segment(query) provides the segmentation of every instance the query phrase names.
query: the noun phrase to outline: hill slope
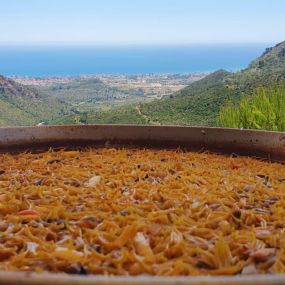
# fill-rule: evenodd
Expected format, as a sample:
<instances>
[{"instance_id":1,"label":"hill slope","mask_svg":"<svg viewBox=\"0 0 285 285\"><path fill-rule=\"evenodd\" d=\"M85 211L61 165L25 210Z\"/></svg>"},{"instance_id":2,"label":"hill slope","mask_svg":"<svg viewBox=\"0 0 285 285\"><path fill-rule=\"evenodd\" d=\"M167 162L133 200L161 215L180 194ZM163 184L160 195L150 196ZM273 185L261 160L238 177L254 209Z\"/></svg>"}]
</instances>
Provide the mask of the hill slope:
<instances>
[{"instance_id":1,"label":"hill slope","mask_svg":"<svg viewBox=\"0 0 285 285\"><path fill-rule=\"evenodd\" d=\"M26 125L33 125L43 121L49 122L57 117L61 114L65 114L67 107L58 100L54 98L44 96L39 93L35 90L22 85L10 79L0 76L0 126L13 126L17 125L21 126Z\"/></svg>"},{"instance_id":2,"label":"hill slope","mask_svg":"<svg viewBox=\"0 0 285 285\"><path fill-rule=\"evenodd\" d=\"M126 115L131 123L138 121L138 109L140 110L139 114L147 123L168 124L179 124L202 125L214 126L217 125L217 117L222 106L228 101L238 102L242 94L251 95L255 87L269 85L275 83L285 82L285 41L271 48L269 48L259 57L253 61L246 69L236 73L232 73L222 70L217 71L213 73L201 80L193 83L187 87L167 97L148 103L130 106L124 109L120 108L119 112L112 110L109 112L101 112L89 114L87 122L90 123L105 122L122 123L126 121Z\"/></svg>"},{"instance_id":3,"label":"hill slope","mask_svg":"<svg viewBox=\"0 0 285 285\"><path fill-rule=\"evenodd\" d=\"M247 91L252 90L257 87L264 86L274 83L284 83L285 79L285 41L276 45L275 47L267 48L263 54L259 57L252 61L246 69L240 72L233 74L227 78L227 84L242 91Z\"/></svg>"},{"instance_id":4,"label":"hill slope","mask_svg":"<svg viewBox=\"0 0 285 285\"><path fill-rule=\"evenodd\" d=\"M19 84L0 75L0 126L27 125L37 124L41 121L60 124L73 123L104 123L171 124L204 125L213 126L217 125L217 117L222 106L228 101L237 102L243 94L250 95L256 87L269 85L273 83L285 82L285 41L273 47L268 49L245 69L236 73L231 73L223 70L219 70L175 93L159 100L155 100L149 103L139 103L135 100L128 101L128 105L122 106L126 102L119 99L128 95L120 90L109 87L99 81L90 80L74 82L72 84L53 86L44 90L39 90ZM117 107L111 106L103 111L100 102L106 100L106 96Z\"/></svg>"}]
</instances>

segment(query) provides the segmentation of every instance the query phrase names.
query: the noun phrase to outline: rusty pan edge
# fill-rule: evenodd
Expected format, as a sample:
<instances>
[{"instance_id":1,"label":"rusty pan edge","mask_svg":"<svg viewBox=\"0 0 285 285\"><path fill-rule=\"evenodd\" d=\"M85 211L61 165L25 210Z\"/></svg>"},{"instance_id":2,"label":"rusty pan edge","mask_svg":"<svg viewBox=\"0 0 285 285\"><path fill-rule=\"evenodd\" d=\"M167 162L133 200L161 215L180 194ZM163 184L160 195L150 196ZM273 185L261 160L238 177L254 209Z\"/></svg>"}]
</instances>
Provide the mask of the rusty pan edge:
<instances>
[{"instance_id":1,"label":"rusty pan edge","mask_svg":"<svg viewBox=\"0 0 285 285\"><path fill-rule=\"evenodd\" d=\"M106 144L123 146L164 147L181 147L197 149L205 149L222 152L229 153L229 152L272 159L274 160L285 161L285 132L275 132L218 128L198 127L158 126L138 125L71 125L67 126L51 126L29 127L5 128L0 128L0 150L12 150L18 148L32 149L42 146L62 146L71 145Z\"/></svg>"}]
</instances>

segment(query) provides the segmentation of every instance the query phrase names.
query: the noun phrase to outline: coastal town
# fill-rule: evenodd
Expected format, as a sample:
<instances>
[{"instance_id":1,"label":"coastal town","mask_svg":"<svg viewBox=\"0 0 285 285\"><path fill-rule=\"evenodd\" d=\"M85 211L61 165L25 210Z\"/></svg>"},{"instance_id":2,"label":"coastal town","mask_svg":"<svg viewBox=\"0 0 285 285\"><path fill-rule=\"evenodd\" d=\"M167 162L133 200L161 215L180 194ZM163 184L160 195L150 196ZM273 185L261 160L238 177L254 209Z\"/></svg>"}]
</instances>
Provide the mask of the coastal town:
<instances>
[{"instance_id":1,"label":"coastal town","mask_svg":"<svg viewBox=\"0 0 285 285\"><path fill-rule=\"evenodd\" d=\"M48 87L56 85L63 85L80 80L85 81L97 79L109 86L120 90L133 91L137 94L151 98L161 98L162 96L169 95L187 86L192 83L205 77L207 74L158 74L154 74L131 75L126 75L122 74L116 75L102 74L74 76L51 76L41 77L19 76L11 76L11 79L19 83L27 86L44 87Z\"/></svg>"}]
</instances>

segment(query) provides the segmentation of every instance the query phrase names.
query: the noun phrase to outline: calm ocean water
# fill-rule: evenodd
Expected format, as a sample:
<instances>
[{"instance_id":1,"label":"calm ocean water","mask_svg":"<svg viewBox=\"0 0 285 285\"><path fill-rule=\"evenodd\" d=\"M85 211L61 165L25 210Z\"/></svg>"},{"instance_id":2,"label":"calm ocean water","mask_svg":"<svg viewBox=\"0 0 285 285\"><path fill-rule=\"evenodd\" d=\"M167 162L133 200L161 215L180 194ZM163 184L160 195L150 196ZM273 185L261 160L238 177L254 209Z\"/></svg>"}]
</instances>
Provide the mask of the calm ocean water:
<instances>
[{"instance_id":1,"label":"calm ocean water","mask_svg":"<svg viewBox=\"0 0 285 285\"><path fill-rule=\"evenodd\" d=\"M248 44L230 45L225 45L154 46L143 46L97 47L77 47L65 46L58 47L52 46L28 47L12 46L14 47L0 46L0 74L6 75L39 76L72 75L89 74L134 74L157 73L183 73L210 72L222 68L230 71L234 71L245 68L249 62L261 54L270 44Z\"/></svg>"}]
</instances>

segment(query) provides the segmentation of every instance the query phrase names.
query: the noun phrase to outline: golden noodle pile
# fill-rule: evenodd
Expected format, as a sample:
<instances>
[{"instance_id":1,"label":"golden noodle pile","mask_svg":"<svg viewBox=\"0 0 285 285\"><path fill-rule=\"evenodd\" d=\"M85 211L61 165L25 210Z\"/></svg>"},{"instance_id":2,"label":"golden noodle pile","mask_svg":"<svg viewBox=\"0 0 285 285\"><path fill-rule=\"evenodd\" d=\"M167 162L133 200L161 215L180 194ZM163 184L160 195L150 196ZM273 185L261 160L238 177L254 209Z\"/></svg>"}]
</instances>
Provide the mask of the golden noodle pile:
<instances>
[{"instance_id":1,"label":"golden noodle pile","mask_svg":"<svg viewBox=\"0 0 285 285\"><path fill-rule=\"evenodd\" d=\"M50 151L38 154L25 153L0 155L0 270L40 272L44 271L80 274L136 275L141 274L159 275L244 274L285 272L285 166L277 163L269 163L245 157L234 157L205 153L198 153L169 150L120 150L103 148L72 151Z\"/></svg>"}]
</instances>

